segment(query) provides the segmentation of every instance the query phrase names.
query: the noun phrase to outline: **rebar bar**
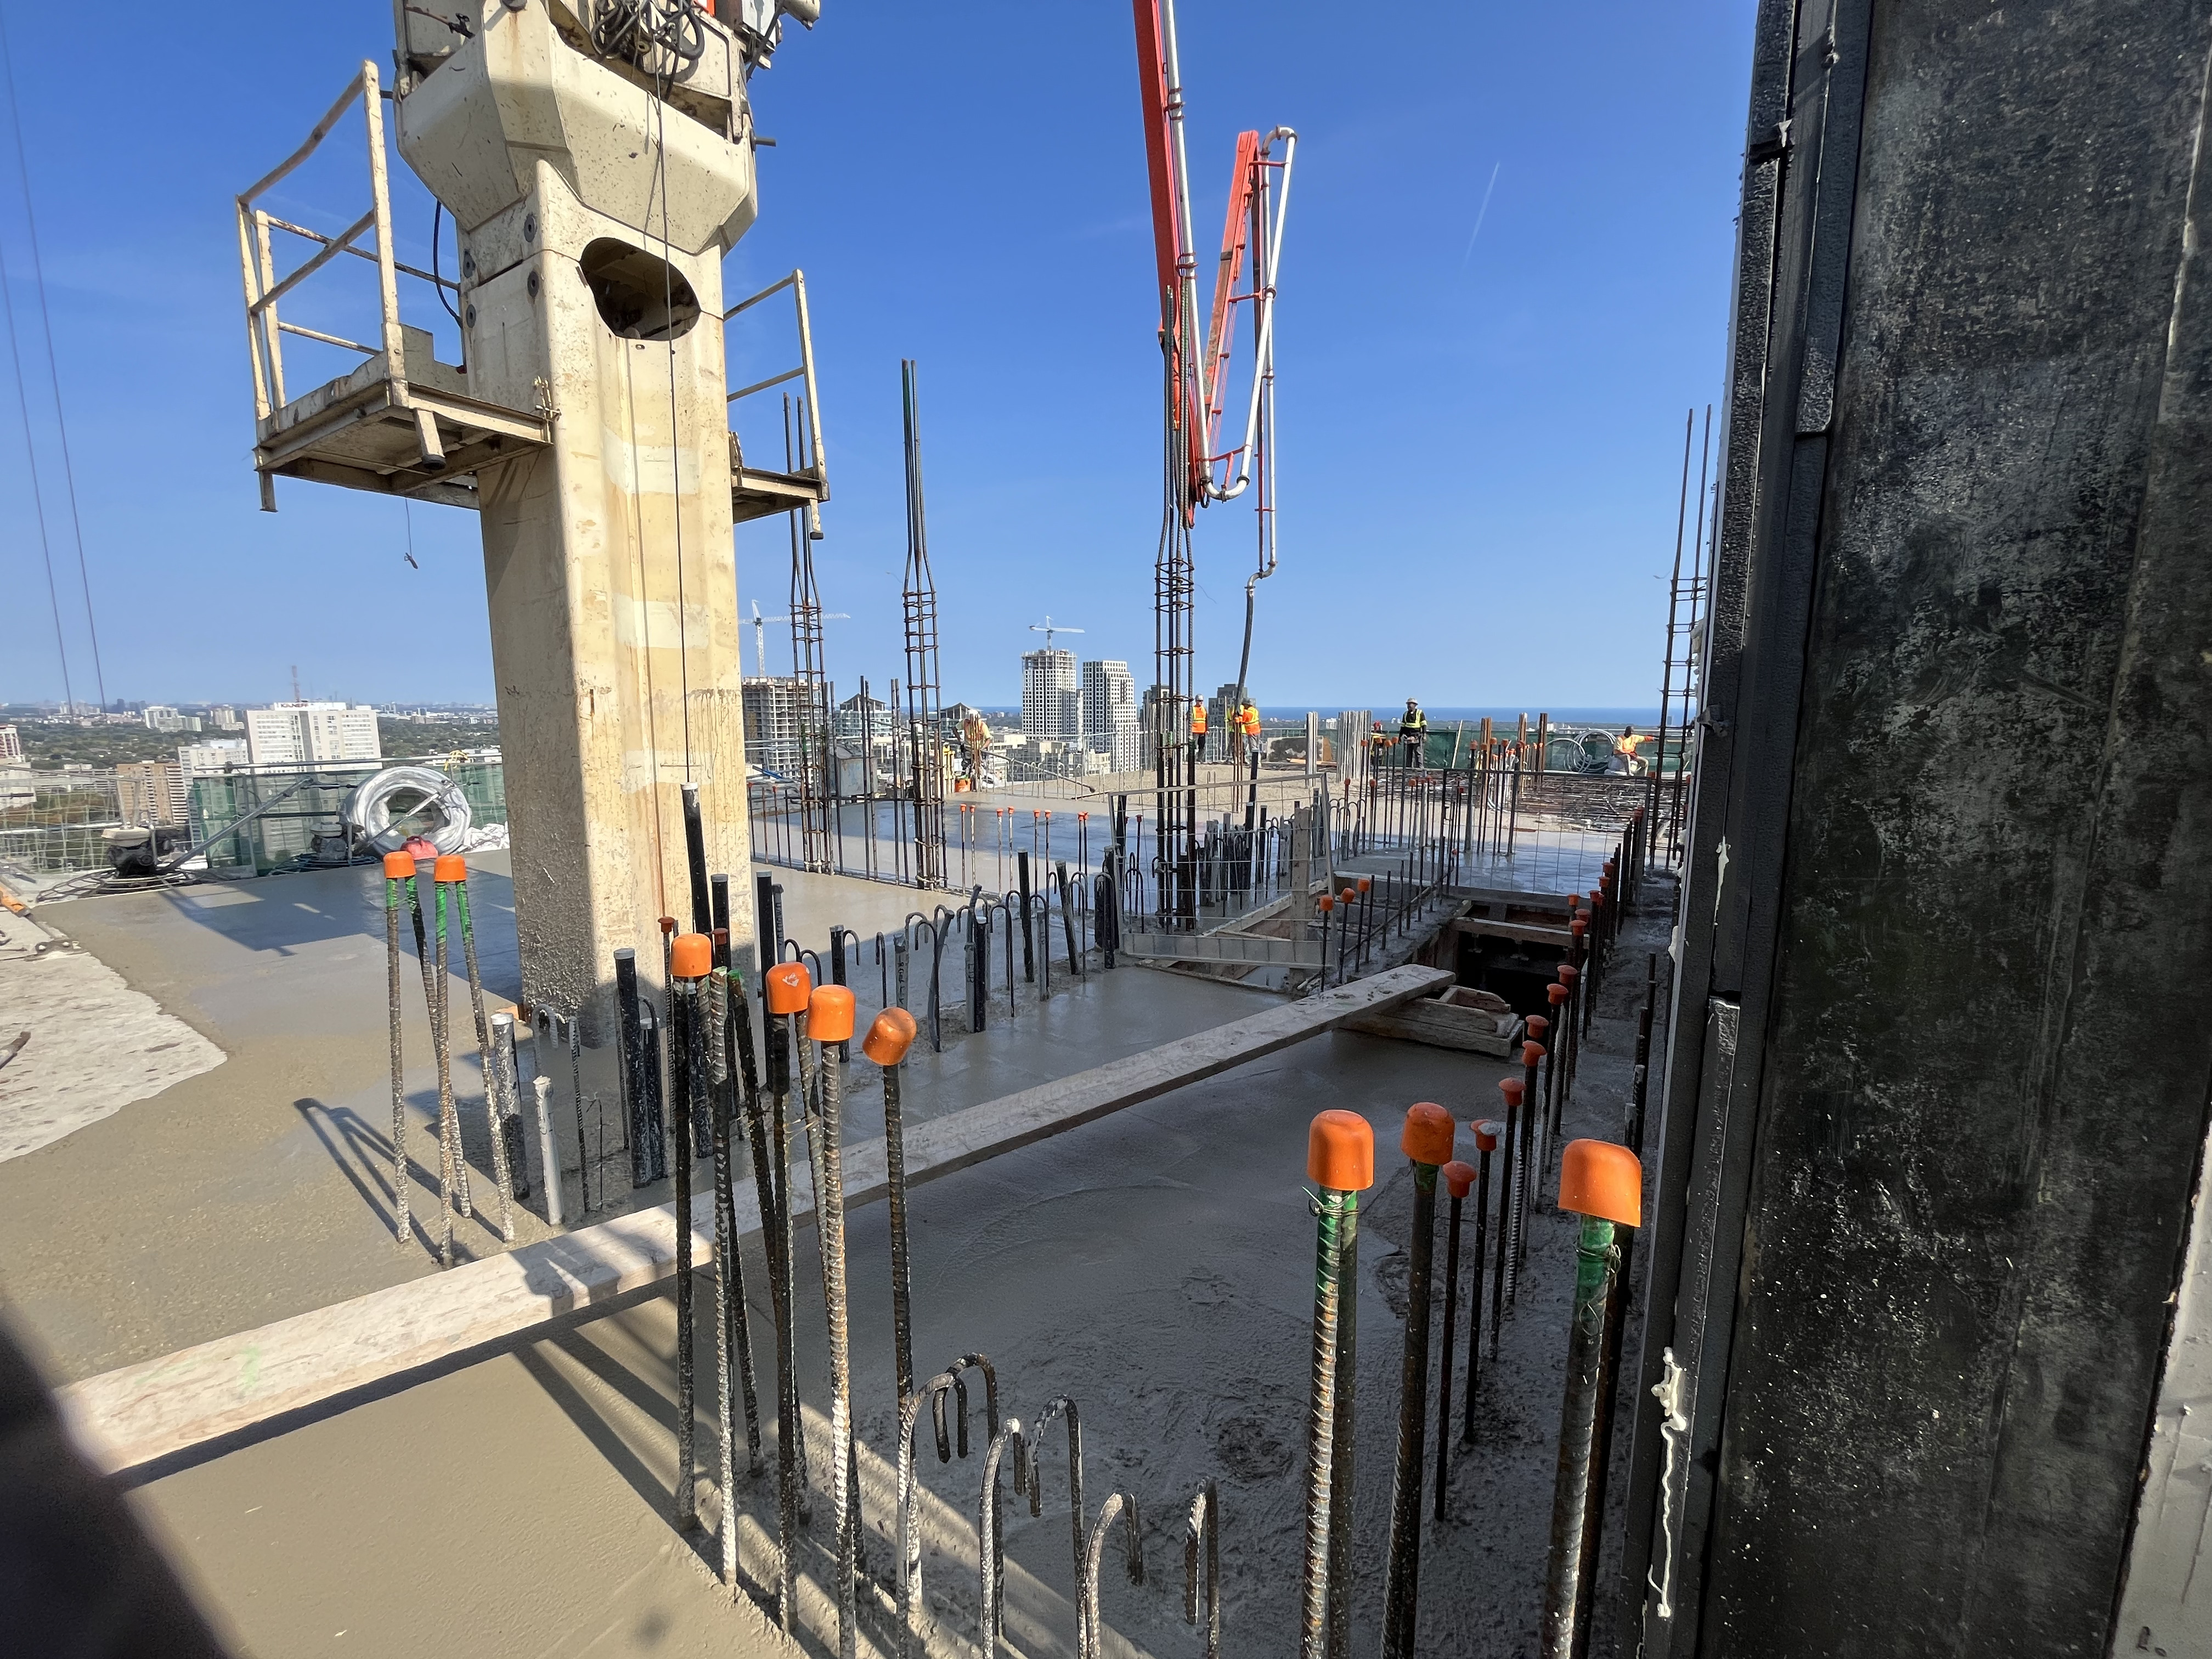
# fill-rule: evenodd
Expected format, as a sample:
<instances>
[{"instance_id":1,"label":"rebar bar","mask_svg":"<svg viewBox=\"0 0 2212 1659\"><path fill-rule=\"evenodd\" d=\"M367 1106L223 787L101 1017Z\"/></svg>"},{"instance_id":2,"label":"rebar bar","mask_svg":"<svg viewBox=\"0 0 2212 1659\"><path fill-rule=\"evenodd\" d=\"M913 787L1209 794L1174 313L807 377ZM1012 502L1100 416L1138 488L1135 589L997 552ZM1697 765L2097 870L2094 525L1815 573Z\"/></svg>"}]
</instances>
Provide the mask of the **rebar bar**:
<instances>
[{"instance_id":1,"label":"rebar bar","mask_svg":"<svg viewBox=\"0 0 2212 1659\"><path fill-rule=\"evenodd\" d=\"M1135 1498L1119 1490L1109 1496L1091 1531L1085 1554L1085 1569L1079 1595L1079 1659L1103 1659L1103 1633L1099 1591L1103 1556L1116 1519L1123 1522L1124 1547L1129 1583L1140 1586L1146 1582L1141 1552L1141 1527Z\"/></svg>"},{"instance_id":2,"label":"rebar bar","mask_svg":"<svg viewBox=\"0 0 2212 1659\"><path fill-rule=\"evenodd\" d=\"M1413 1214L1408 1247L1407 1310L1404 1333L1398 1437L1386 1571L1382 1650L1385 1659L1408 1659L1414 1651L1428 1379L1428 1355L1437 1183L1439 1168L1449 1160L1456 1127L1443 1108L1420 1102L1408 1109L1401 1146L1407 1157L1413 1183Z\"/></svg>"},{"instance_id":3,"label":"rebar bar","mask_svg":"<svg viewBox=\"0 0 2212 1659\"><path fill-rule=\"evenodd\" d=\"M1027 1460L1023 1445L1023 1431L1018 1419L1008 1417L1003 1429L993 1436L984 1458L978 1508L977 1528L980 1584L979 1595L980 1649L984 1655L996 1655L1004 1626L1004 1520L1000 1475L1004 1454L1011 1443L1015 1454L1018 1496L1021 1488Z\"/></svg>"},{"instance_id":4,"label":"rebar bar","mask_svg":"<svg viewBox=\"0 0 2212 1659\"><path fill-rule=\"evenodd\" d=\"M856 1581L860 1524L858 1495L851 1482L855 1451L853 1431L844 1200L842 1172L842 1077L835 1048L850 1038L854 1023L854 999L848 988L829 984L813 988L807 1016L818 1079L815 1109L806 1115L817 1183L816 1215L823 1277L831 1394L831 1490L840 1659L855 1659L857 1643Z\"/></svg>"},{"instance_id":5,"label":"rebar bar","mask_svg":"<svg viewBox=\"0 0 2212 1659\"><path fill-rule=\"evenodd\" d=\"M514 1243L513 1184L492 1052L492 1042L472 927L465 872L453 885L484 1088L485 1115L490 1142L502 1240Z\"/></svg>"},{"instance_id":6,"label":"rebar bar","mask_svg":"<svg viewBox=\"0 0 2212 1659\"><path fill-rule=\"evenodd\" d=\"M1613 1242L1615 1224L1635 1225L1640 1218L1641 1170L1634 1156L1620 1146L1585 1139L1571 1143L1562 1159L1560 1207L1581 1218L1539 1652L1547 1659L1574 1659L1584 1638L1595 1532L1589 1512L1617 1252Z\"/></svg>"},{"instance_id":7,"label":"rebar bar","mask_svg":"<svg viewBox=\"0 0 2212 1659\"><path fill-rule=\"evenodd\" d=\"M505 1144L511 1198L516 1201L527 1200L532 1191L525 1146L514 1014L503 1012L492 1014L490 1023L493 1047L492 1063L497 1073L501 1112L498 1132Z\"/></svg>"},{"instance_id":8,"label":"rebar bar","mask_svg":"<svg viewBox=\"0 0 2212 1659\"><path fill-rule=\"evenodd\" d=\"M1541 1015L1530 1017L1523 1023L1531 1037L1522 1044L1523 1092L1516 1157L1515 1188L1506 1297L1509 1307L1516 1304L1519 1275L1525 1262L1534 1191L1533 1168L1534 1129L1542 1105L1538 1076L1547 1051L1541 1036L1548 1035L1550 1022Z\"/></svg>"},{"instance_id":9,"label":"rebar bar","mask_svg":"<svg viewBox=\"0 0 2212 1659\"><path fill-rule=\"evenodd\" d=\"M1202 1631L1202 1659L1218 1659L1220 1647L1219 1502L1216 1484L1209 1479L1194 1498L1188 1515L1185 1534L1185 1620ZM1203 1620L1201 1623L1201 1575L1203 1581Z\"/></svg>"},{"instance_id":10,"label":"rebar bar","mask_svg":"<svg viewBox=\"0 0 2212 1659\"><path fill-rule=\"evenodd\" d=\"M1477 1174L1474 1167L1455 1159L1442 1166L1440 1173L1446 1184L1449 1195L1446 1262L1443 1287L1443 1322L1439 1347L1441 1377L1437 1393L1437 1418L1432 1517L1440 1524L1445 1520L1448 1490L1454 1352L1455 1348L1462 1207ZM1479 1298L1480 1261L1476 1270Z\"/></svg>"},{"instance_id":11,"label":"rebar bar","mask_svg":"<svg viewBox=\"0 0 2212 1659\"><path fill-rule=\"evenodd\" d=\"M1349 1580L1338 1583L1334 1557L1340 1503L1349 1503L1350 1472L1339 1463L1350 1458L1352 1333L1356 1323L1356 1286L1346 1270L1349 1242L1356 1235L1358 1194L1373 1184L1372 1128L1357 1113L1335 1109L1316 1115L1309 1130L1308 1171L1316 1233L1302 1586L1301 1659L1328 1659L1334 1625L1349 1629Z\"/></svg>"},{"instance_id":12,"label":"rebar bar","mask_svg":"<svg viewBox=\"0 0 2212 1659\"><path fill-rule=\"evenodd\" d=\"M687 933L676 941L672 951L670 1130L678 1150L674 1164L676 1365L676 1463L672 1519L680 1531L696 1525L694 1301L690 1146L692 1117L698 1084L705 1068L705 1051L699 1006L699 981L711 964L711 942L702 936Z\"/></svg>"},{"instance_id":13,"label":"rebar bar","mask_svg":"<svg viewBox=\"0 0 2212 1659\"><path fill-rule=\"evenodd\" d=\"M410 1176L406 1147L406 1107L403 1059L402 982L398 910L403 881L411 888L416 865L412 855L403 851L387 854L385 860L389 1054L392 1125L392 1139L394 1247L404 1249L409 1242Z\"/></svg>"},{"instance_id":14,"label":"rebar bar","mask_svg":"<svg viewBox=\"0 0 2212 1659\"><path fill-rule=\"evenodd\" d=\"M1470 1298L1468 1363L1461 1439L1463 1446L1474 1443L1480 1367L1483 1299L1482 1277L1488 1244L1490 1177L1492 1157L1504 1135L1504 1126L1493 1120L1483 1120L1473 1125L1478 1152L1474 1258ZM1493 1356L1496 1350L1493 1324Z\"/></svg>"}]
</instances>

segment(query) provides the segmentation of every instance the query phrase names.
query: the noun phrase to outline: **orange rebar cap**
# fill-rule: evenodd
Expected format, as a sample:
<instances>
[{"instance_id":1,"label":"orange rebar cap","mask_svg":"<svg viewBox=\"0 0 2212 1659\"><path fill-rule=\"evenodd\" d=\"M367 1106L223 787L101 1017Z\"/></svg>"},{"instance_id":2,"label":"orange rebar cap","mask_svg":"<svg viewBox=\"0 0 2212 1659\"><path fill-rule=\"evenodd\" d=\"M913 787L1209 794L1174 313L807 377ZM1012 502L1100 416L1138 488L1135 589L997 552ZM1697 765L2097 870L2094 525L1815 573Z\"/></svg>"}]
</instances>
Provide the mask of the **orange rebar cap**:
<instances>
[{"instance_id":1,"label":"orange rebar cap","mask_svg":"<svg viewBox=\"0 0 2212 1659\"><path fill-rule=\"evenodd\" d=\"M1371 878L1363 876L1358 879L1357 885L1358 890L1364 895L1370 891L1371 888Z\"/></svg>"},{"instance_id":2,"label":"orange rebar cap","mask_svg":"<svg viewBox=\"0 0 2212 1659\"><path fill-rule=\"evenodd\" d=\"M915 1039L918 1027L911 1014L902 1008L895 1006L881 1012L872 1022L862 1042L862 1052L867 1059L881 1066L889 1067L900 1063Z\"/></svg>"},{"instance_id":3,"label":"orange rebar cap","mask_svg":"<svg viewBox=\"0 0 2212 1659\"><path fill-rule=\"evenodd\" d=\"M1570 994L1567 983L1554 981L1546 987L1547 998L1555 1009L1565 1004Z\"/></svg>"},{"instance_id":4,"label":"orange rebar cap","mask_svg":"<svg viewBox=\"0 0 2212 1659\"><path fill-rule=\"evenodd\" d=\"M1561 963L1557 969L1558 979L1562 985L1571 988L1579 977L1580 969L1571 963Z\"/></svg>"},{"instance_id":5,"label":"orange rebar cap","mask_svg":"<svg viewBox=\"0 0 2212 1659\"><path fill-rule=\"evenodd\" d=\"M436 883L444 884L465 882L467 873L465 859L459 854L440 854L434 863L434 878Z\"/></svg>"},{"instance_id":6,"label":"orange rebar cap","mask_svg":"<svg viewBox=\"0 0 2212 1659\"><path fill-rule=\"evenodd\" d=\"M678 979L696 980L706 976L711 971L713 958L713 943L708 936L703 933L688 933L676 936L672 944L669 962L671 975Z\"/></svg>"},{"instance_id":7,"label":"orange rebar cap","mask_svg":"<svg viewBox=\"0 0 2212 1659\"><path fill-rule=\"evenodd\" d=\"M848 1041L852 1036L856 1024L855 1000L853 992L846 987L831 983L814 988L807 1002L809 1018L808 1036L817 1042L826 1043Z\"/></svg>"},{"instance_id":8,"label":"orange rebar cap","mask_svg":"<svg viewBox=\"0 0 2212 1659\"><path fill-rule=\"evenodd\" d=\"M1374 1185L1374 1141L1372 1127L1363 1116L1348 1109L1331 1109L1316 1115L1310 1127L1307 1172L1310 1180L1322 1188L1339 1192L1363 1192Z\"/></svg>"},{"instance_id":9,"label":"orange rebar cap","mask_svg":"<svg viewBox=\"0 0 2212 1659\"><path fill-rule=\"evenodd\" d=\"M1486 1152L1496 1152L1504 1133L1504 1126L1493 1120L1486 1120L1474 1124L1473 1127L1478 1150Z\"/></svg>"},{"instance_id":10,"label":"orange rebar cap","mask_svg":"<svg viewBox=\"0 0 2212 1659\"><path fill-rule=\"evenodd\" d=\"M668 915L663 915L659 918L659 927L661 933L665 935L673 934L677 928L677 918Z\"/></svg>"},{"instance_id":11,"label":"orange rebar cap","mask_svg":"<svg viewBox=\"0 0 2212 1659\"><path fill-rule=\"evenodd\" d=\"M1431 1103L1418 1103L1408 1109L1401 1134L1401 1150L1414 1162L1431 1165L1441 1165L1450 1161L1455 1133L1455 1122L1443 1107Z\"/></svg>"},{"instance_id":12,"label":"orange rebar cap","mask_svg":"<svg viewBox=\"0 0 2212 1659\"><path fill-rule=\"evenodd\" d=\"M416 872L416 861L412 854L404 850L387 853L383 859L383 870L386 879L404 879L414 877Z\"/></svg>"},{"instance_id":13,"label":"orange rebar cap","mask_svg":"<svg viewBox=\"0 0 2212 1659\"><path fill-rule=\"evenodd\" d=\"M1477 1172L1474 1167L1462 1161L1454 1160L1443 1165L1439 1172L1447 1186L1449 1195L1455 1199L1464 1199L1469 1193L1476 1178Z\"/></svg>"},{"instance_id":14,"label":"orange rebar cap","mask_svg":"<svg viewBox=\"0 0 2212 1659\"><path fill-rule=\"evenodd\" d=\"M1547 1033L1552 1021L1545 1016L1539 1014L1528 1017L1524 1023L1529 1039L1540 1042Z\"/></svg>"},{"instance_id":15,"label":"orange rebar cap","mask_svg":"<svg viewBox=\"0 0 2212 1659\"><path fill-rule=\"evenodd\" d=\"M793 1015L806 1012L813 987L810 972L802 962L784 962L772 966L764 977L766 999L770 1014Z\"/></svg>"},{"instance_id":16,"label":"orange rebar cap","mask_svg":"<svg viewBox=\"0 0 2212 1659\"><path fill-rule=\"evenodd\" d=\"M1522 1063L1525 1066L1533 1067L1539 1064L1544 1057L1546 1050L1542 1043L1531 1041L1523 1043Z\"/></svg>"},{"instance_id":17,"label":"orange rebar cap","mask_svg":"<svg viewBox=\"0 0 2212 1659\"><path fill-rule=\"evenodd\" d=\"M1508 1077L1499 1080L1498 1087L1510 1107L1517 1107L1524 1098L1526 1089L1525 1080L1518 1077Z\"/></svg>"},{"instance_id":18,"label":"orange rebar cap","mask_svg":"<svg viewBox=\"0 0 2212 1659\"><path fill-rule=\"evenodd\" d=\"M1637 1157L1623 1146L1586 1138L1572 1141L1564 1150L1558 1203L1561 1209L1630 1226L1640 1224L1642 1165Z\"/></svg>"},{"instance_id":19,"label":"orange rebar cap","mask_svg":"<svg viewBox=\"0 0 2212 1659\"><path fill-rule=\"evenodd\" d=\"M1585 917L1578 915L1571 924L1571 933L1577 939L1580 939L1586 934L1589 924Z\"/></svg>"},{"instance_id":20,"label":"orange rebar cap","mask_svg":"<svg viewBox=\"0 0 2212 1659\"><path fill-rule=\"evenodd\" d=\"M1318 898L1318 909L1324 914L1332 912L1334 908L1335 902L1333 895L1324 894Z\"/></svg>"}]
</instances>

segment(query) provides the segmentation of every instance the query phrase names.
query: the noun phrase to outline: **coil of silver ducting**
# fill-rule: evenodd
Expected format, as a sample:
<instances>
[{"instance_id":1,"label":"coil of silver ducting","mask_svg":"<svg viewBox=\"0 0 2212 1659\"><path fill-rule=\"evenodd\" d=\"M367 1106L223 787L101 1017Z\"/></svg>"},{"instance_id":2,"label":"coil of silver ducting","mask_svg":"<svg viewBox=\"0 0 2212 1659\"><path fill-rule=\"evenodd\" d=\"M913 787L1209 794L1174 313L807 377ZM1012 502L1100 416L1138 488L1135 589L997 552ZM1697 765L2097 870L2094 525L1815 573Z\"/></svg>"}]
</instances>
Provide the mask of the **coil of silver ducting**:
<instances>
[{"instance_id":1,"label":"coil of silver ducting","mask_svg":"<svg viewBox=\"0 0 2212 1659\"><path fill-rule=\"evenodd\" d=\"M430 767L399 766L378 772L362 782L348 797L342 808L343 818L355 839L380 854L401 850L411 836L429 840L441 854L461 853L471 826L471 811L459 782L446 774Z\"/></svg>"}]
</instances>

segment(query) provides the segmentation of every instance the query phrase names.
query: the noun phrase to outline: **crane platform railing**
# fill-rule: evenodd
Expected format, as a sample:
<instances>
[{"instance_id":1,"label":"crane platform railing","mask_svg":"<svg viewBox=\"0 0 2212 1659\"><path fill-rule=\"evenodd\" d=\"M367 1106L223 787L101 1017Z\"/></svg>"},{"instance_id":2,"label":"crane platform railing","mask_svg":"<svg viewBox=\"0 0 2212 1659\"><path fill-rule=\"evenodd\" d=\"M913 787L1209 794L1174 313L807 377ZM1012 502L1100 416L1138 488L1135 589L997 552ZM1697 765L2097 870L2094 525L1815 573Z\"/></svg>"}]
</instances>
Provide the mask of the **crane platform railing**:
<instances>
[{"instance_id":1,"label":"crane platform railing","mask_svg":"<svg viewBox=\"0 0 2212 1659\"><path fill-rule=\"evenodd\" d=\"M482 466L548 441L548 410L512 409L471 394L463 370L435 361L431 334L402 320L398 283L402 276L459 296L459 283L398 260L394 251L383 90L377 65L367 60L300 146L278 166L235 198L256 414L255 460L264 510L275 511L275 478L286 476L457 505L475 505L474 472ZM277 216L264 204L270 192L312 159L347 119L357 100L361 106L370 185L368 209L335 234ZM343 256L365 260L376 266L376 319L369 340L359 339L286 319L280 307ZM286 382L286 336L357 354L364 360L349 372L294 398ZM277 235L312 243L314 250L297 264L283 270L274 249Z\"/></svg>"}]
</instances>

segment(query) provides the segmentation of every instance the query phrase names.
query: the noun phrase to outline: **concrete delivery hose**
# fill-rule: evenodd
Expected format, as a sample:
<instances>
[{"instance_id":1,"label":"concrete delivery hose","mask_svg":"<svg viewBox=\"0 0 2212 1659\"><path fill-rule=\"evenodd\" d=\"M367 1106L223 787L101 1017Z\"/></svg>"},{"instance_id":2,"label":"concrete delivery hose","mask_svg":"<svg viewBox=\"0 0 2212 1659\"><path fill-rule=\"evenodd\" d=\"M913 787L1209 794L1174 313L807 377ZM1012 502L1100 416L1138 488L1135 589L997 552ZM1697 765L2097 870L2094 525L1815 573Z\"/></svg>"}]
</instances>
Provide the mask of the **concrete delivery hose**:
<instances>
[{"instance_id":1,"label":"concrete delivery hose","mask_svg":"<svg viewBox=\"0 0 2212 1659\"><path fill-rule=\"evenodd\" d=\"M348 796L342 808L342 817L352 835L380 854L402 850L410 836L422 836L443 854L460 854L471 824L471 809L459 783L445 773L426 766L398 766L382 770L368 778Z\"/></svg>"}]
</instances>

